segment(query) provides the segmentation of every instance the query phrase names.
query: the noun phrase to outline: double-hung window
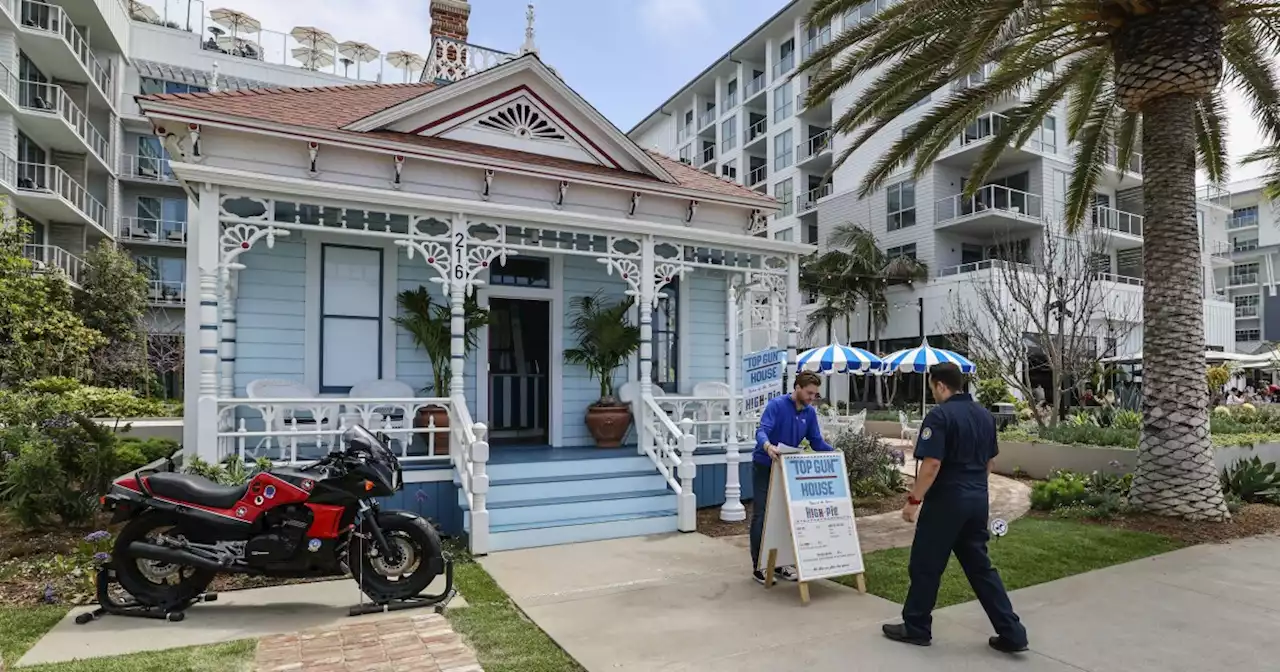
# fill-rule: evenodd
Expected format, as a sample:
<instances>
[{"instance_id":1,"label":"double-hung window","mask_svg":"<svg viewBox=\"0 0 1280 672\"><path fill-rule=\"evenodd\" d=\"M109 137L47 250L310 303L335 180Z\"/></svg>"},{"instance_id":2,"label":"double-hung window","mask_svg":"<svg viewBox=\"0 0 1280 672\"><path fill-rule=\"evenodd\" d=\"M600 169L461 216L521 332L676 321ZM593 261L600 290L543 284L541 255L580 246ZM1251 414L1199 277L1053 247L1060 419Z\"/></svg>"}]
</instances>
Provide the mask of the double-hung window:
<instances>
[{"instance_id":1,"label":"double-hung window","mask_svg":"<svg viewBox=\"0 0 1280 672\"><path fill-rule=\"evenodd\" d=\"M346 393L357 383L380 378L382 365L383 293L382 278L383 250L324 244L321 248L320 383L321 393Z\"/></svg>"}]
</instances>

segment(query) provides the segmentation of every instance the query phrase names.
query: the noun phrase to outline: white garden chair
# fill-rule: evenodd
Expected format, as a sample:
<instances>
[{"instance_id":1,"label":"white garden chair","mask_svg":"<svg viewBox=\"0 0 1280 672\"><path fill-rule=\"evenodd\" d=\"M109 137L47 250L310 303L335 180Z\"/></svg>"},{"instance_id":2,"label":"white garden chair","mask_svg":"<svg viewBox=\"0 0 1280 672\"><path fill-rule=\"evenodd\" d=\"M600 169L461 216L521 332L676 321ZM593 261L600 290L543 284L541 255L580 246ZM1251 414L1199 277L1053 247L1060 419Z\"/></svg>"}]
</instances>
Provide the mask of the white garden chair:
<instances>
[{"instance_id":1,"label":"white garden chair","mask_svg":"<svg viewBox=\"0 0 1280 672\"><path fill-rule=\"evenodd\" d=\"M700 405L697 420L705 424L700 425L699 442L718 443L725 442L728 435L727 429L729 412L728 406L731 389L727 383L718 381L703 381L695 384L692 390L692 397L703 399L717 399L713 402L705 402Z\"/></svg>"},{"instance_id":2,"label":"white garden chair","mask_svg":"<svg viewBox=\"0 0 1280 672\"><path fill-rule=\"evenodd\" d=\"M345 411L354 415L360 415L360 421L369 423L368 428L376 432L384 429L385 421L389 420L392 429L403 429L412 425L414 406L390 405L368 408L366 404L361 404L359 400L412 399L416 397L414 389L406 383L393 379L377 379L358 383L352 387L348 395L352 403ZM368 418L363 417L368 414Z\"/></svg>"},{"instance_id":3,"label":"white garden chair","mask_svg":"<svg viewBox=\"0 0 1280 672\"><path fill-rule=\"evenodd\" d=\"M901 431L900 438L911 441L915 440L919 432L921 422L914 422L910 421L907 415L904 411L899 411L899 419Z\"/></svg>"},{"instance_id":4,"label":"white garden chair","mask_svg":"<svg viewBox=\"0 0 1280 672\"><path fill-rule=\"evenodd\" d=\"M266 429L279 437L294 430L327 432L333 429L333 420L331 410L319 402L318 394L299 382L280 379L258 379L247 383L246 392L248 399L262 402L254 405L261 411L268 422ZM304 403L272 404L271 399L316 399L317 403L312 404ZM277 438L283 454L286 442L281 438ZM316 443L320 444L324 437L314 437Z\"/></svg>"}]
</instances>

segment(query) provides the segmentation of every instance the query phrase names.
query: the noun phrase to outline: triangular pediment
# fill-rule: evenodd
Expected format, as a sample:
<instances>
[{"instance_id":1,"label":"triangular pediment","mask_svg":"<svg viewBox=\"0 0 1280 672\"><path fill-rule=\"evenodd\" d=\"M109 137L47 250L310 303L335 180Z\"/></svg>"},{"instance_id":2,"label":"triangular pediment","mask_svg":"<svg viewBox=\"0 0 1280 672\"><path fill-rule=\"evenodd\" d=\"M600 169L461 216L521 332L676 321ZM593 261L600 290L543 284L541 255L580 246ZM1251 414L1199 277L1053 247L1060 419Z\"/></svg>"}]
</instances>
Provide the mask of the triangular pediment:
<instances>
[{"instance_id":1,"label":"triangular pediment","mask_svg":"<svg viewBox=\"0 0 1280 672\"><path fill-rule=\"evenodd\" d=\"M355 122L345 129L360 132L386 131L432 137L495 147L535 155L540 155L643 174L671 183L676 181L662 166L571 89L534 56L525 56L454 83L449 84Z\"/></svg>"}]
</instances>

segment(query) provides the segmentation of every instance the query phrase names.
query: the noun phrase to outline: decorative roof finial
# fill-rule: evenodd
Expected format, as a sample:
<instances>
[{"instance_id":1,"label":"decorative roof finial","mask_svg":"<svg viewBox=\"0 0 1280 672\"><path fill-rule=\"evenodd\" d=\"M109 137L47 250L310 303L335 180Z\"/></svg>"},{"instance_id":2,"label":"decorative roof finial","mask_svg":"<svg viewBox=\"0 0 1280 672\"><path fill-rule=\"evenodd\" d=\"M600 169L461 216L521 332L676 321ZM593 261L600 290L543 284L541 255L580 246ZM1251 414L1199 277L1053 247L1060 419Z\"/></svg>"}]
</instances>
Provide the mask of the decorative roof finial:
<instances>
[{"instance_id":1,"label":"decorative roof finial","mask_svg":"<svg viewBox=\"0 0 1280 672\"><path fill-rule=\"evenodd\" d=\"M220 91L219 82L219 63L215 60L212 64L212 72L209 83L208 91L212 93L216 93Z\"/></svg>"},{"instance_id":2,"label":"decorative roof finial","mask_svg":"<svg viewBox=\"0 0 1280 672\"><path fill-rule=\"evenodd\" d=\"M525 33L525 40L520 51L520 55L531 54L538 55L539 51L535 43L535 30L534 26L535 20L535 10L534 6L531 2L527 7L526 17L527 21L527 25Z\"/></svg>"}]
</instances>

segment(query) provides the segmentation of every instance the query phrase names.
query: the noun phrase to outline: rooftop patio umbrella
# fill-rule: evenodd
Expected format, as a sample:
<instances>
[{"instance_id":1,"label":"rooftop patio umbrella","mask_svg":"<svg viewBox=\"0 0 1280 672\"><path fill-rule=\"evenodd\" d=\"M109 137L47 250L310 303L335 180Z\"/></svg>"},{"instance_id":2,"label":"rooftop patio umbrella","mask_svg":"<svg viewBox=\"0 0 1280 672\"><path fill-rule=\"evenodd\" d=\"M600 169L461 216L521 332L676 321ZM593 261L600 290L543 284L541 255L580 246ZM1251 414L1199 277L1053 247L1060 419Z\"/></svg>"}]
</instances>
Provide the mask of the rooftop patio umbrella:
<instances>
[{"instance_id":1,"label":"rooftop patio umbrella","mask_svg":"<svg viewBox=\"0 0 1280 672\"><path fill-rule=\"evenodd\" d=\"M129 0L128 7L131 19L157 24L161 24L161 20L159 14L150 6L142 2L135 0Z\"/></svg>"},{"instance_id":2,"label":"rooftop patio umbrella","mask_svg":"<svg viewBox=\"0 0 1280 672\"><path fill-rule=\"evenodd\" d=\"M352 60L357 66L357 79L360 79L360 65L364 62L371 62L380 55L380 51L369 44L357 41L347 41L338 45L338 52L342 55Z\"/></svg>"},{"instance_id":3,"label":"rooftop patio umbrella","mask_svg":"<svg viewBox=\"0 0 1280 672\"><path fill-rule=\"evenodd\" d=\"M948 350L933 348L927 344L927 338L919 347L896 351L882 358L885 371L926 374L925 382L927 387L929 368L936 364L947 362L957 364L960 368L962 373L969 374L976 372L976 364L959 354ZM923 416L927 394L922 391L921 411Z\"/></svg>"},{"instance_id":4,"label":"rooftop patio umbrella","mask_svg":"<svg viewBox=\"0 0 1280 672\"><path fill-rule=\"evenodd\" d=\"M833 343L829 345L808 350L797 356L797 370L827 373L846 373L863 374L879 370L882 365L882 360L871 352L855 347Z\"/></svg>"},{"instance_id":5,"label":"rooftop patio umbrella","mask_svg":"<svg viewBox=\"0 0 1280 672\"><path fill-rule=\"evenodd\" d=\"M256 19L243 12L227 8L219 8L211 11L209 17L216 24L231 29L233 39L241 33L258 33L261 29L261 23Z\"/></svg>"},{"instance_id":6,"label":"rooftop patio umbrella","mask_svg":"<svg viewBox=\"0 0 1280 672\"><path fill-rule=\"evenodd\" d=\"M409 71L425 65L426 61L423 57L415 53L402 50L389 52L386 57L388 63L394 67L404 69L405 71L405 81L409 82Z\"/></svg>"},{"instance_id":7,"label":"rooftop patio umbrella","mask_svg":"<svg viewBox=\"0 0 1280 672\"><path fill-rule=\"evenodd\" d=\"M308 26L299 26L292 29L289 35L298 42L300 46L309 48L317 51L333 53L337 47L337 43L332 34L319 28Z\"/></svg>"},{"instance_id":8,"label":"rooftop patio umbrella","mask_svg":"<svg viewBox=\"0 0 1280 672\"><path fill-rule=\"evenodd\" d=\"M334 62L333 52L317 50L306 47L297 47L290 50L294 59L302 63L305 68L311 70L316 70L332 65Z\"/></svg>"}]
</instances>

